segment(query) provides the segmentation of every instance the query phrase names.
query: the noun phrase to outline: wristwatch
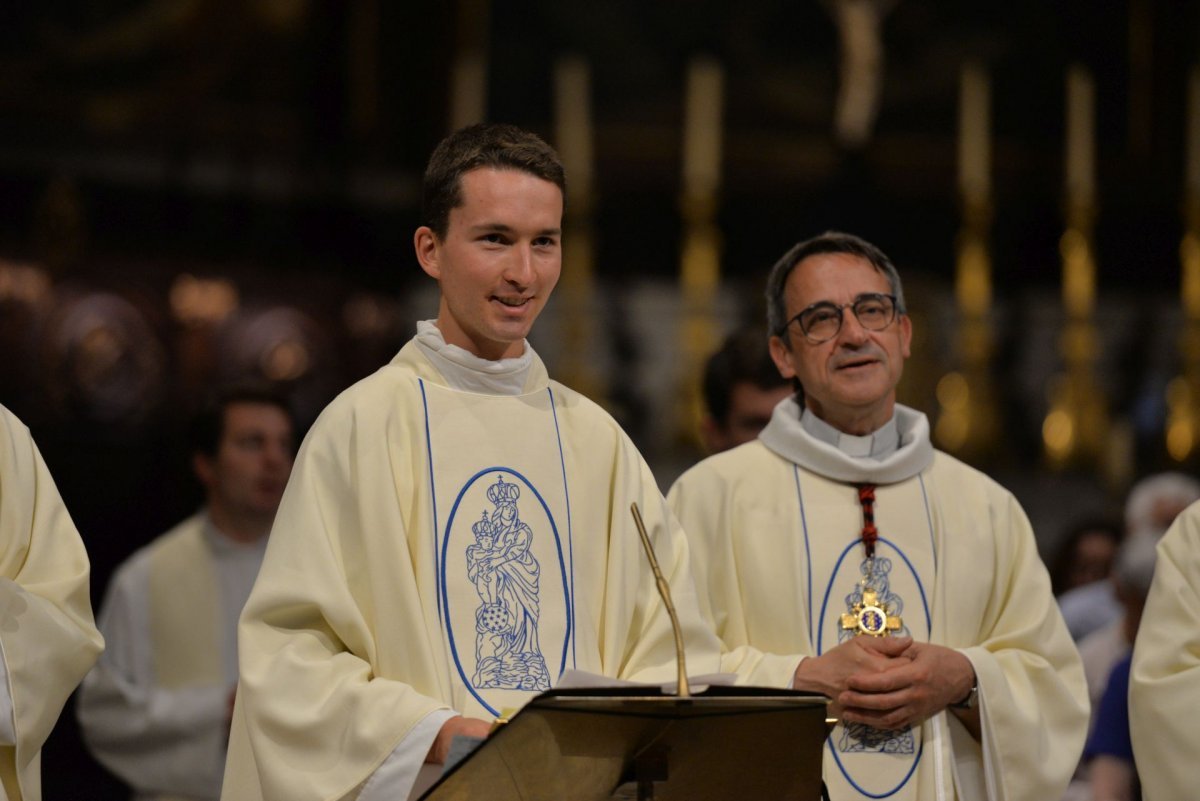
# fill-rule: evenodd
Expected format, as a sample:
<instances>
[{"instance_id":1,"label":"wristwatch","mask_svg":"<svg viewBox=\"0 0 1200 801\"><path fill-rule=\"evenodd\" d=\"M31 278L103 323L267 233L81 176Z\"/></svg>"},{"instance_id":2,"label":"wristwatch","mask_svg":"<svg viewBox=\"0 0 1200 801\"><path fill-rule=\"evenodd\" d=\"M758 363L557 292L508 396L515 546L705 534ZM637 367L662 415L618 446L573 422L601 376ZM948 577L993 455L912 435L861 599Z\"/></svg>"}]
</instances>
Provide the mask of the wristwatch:
<instances>
[{"instance_id":1,"label":"wristwatch","mask_svg":"<svg viewBox=\"0 0 1200 801\"><path fill-rule=\"evenodd\" d=\"M965 698L957 702L950 704L952 708L964 710L974 709L977 705L978 701L978 687L977 680L975 680Z\"/></svg>"}]
</instances>

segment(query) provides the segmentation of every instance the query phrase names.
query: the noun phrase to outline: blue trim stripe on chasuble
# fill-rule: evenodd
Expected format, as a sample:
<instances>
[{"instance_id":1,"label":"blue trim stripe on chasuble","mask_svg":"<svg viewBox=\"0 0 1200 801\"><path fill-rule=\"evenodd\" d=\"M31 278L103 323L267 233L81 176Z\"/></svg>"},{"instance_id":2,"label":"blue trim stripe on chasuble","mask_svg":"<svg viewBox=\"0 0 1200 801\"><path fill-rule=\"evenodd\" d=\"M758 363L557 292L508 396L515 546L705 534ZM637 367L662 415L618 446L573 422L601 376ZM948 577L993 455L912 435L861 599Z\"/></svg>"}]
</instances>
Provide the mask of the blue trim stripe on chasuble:
<instances>
[{"instance_id":1,"label":"blue trim stripe on chasuble","mask_svg":"<svg viewBox=\"0 0 1200 801\"><path fill-rule=\"evenodd\" d=\"M568 533L567 537L570 568L570 590L567 595L568 611L567 619L569 633L574 631L574 622L575 607L573 603L574 578L573 565L573 536L569 483L567 476L562 440L553 390L548 385L547 390L550 400L555 427L563 479L564 496L566 508ZM568 635L568 640L571 644L573 667L577 667L577 657L574 638Z\"/></svg>"},{"instance_id":2,"label":"blue trim stripe on chasuble","mask_svg":"<svg viewBox=\"0 0 1200 801\"><path fill-rule=\"evenodd\" d=\"M573 602L567 582L567 576L563 560L561 540L552 512L542 495L524 475L508 467L493 466L479 471L466 481L456 498L448 517L440 557L440 572L445 573L447 550L454 521L460 504L467 492L477 479L489 473L502 472L518 478L532 491L542 507L551 526L555 540L560 572L563 581L564 599L568 609L565 618L565 634L559 671L560 676L565 669L568 645L572 642L573 634L572 616ZM445 606L447 612L444 624L454 663L466 689L483 707L496 716L500 716L501 711L494 708L476 692L473 682L464 672L458 655L452 620L449 614L448 594L444 578L440 583L441 587L440 604Z\"/></svg>"},{"instance_id":3,"label":"blue trim stripe on chasuble","mask_svg":"<svg viewBox=\"0 0 1200 801\"><path fill-rule=\"evenodd\" d=\"M812 646L811 634L813 630L812 577L812 563L804 499L800 484L799 465L793 465L794 478L796 486L797 497L800 509L800 515L804 540L805 556L805 566L807 573L807 597L806 608L808 612L808 629L810 640L810 647Z\"/></svg>"},{"instance_id":4,"label":"blue trim stripe on chasuble","mask_svg":"<svg viewBox=\"0 0 1200 801\"><path fill-rule=\"evenodd\" d=\"M432 507L432 523L433 551L435 558L438 553L438 520L436 494L434 479L432 446L429 419L429 412L424 380L417 378L421 393L424 416L424 422L426 441L427 460L429 472L429 483ZM440 566L435 566L435 596L437 604L439 623L443 622L443 612L441 601L443 595L440 584L441 571Z\"/></svg>"},{"instance_id":5,"label":"blue trim stripe on chasuble","mask_svg":"<svg viewBox=\"0 0 1200 801\"><path fill-rule=\"evenodd\" d=\"M918 477L922 491L931 543L931 551L933 559L935 574L938 567L938 552L932 519L927 489L925 483L923 474L919 474Z\"/></svg>"}]
</instances>

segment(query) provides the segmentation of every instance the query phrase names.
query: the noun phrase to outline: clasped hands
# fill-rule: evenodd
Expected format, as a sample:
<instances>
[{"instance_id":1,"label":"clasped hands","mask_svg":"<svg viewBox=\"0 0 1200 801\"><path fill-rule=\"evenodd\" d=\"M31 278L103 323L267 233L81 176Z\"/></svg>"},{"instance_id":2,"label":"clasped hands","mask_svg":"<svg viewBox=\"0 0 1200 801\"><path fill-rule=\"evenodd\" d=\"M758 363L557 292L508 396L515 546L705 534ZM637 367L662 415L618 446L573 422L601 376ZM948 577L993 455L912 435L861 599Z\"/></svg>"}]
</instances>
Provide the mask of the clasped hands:
<instances>
[{"instance_id":1,"label":"clasped hands","mask_svg":"<svg viewBox=\"0 0 1200 801\"><path fill-rule=\"evenodd\" d=\"M884 730L893 730L915 725L966 697L975 681L974 670L969 660L959 652L943 646L918 642L908 637L873 637L860 635L816 657L807 657L797 667L793 684L795 689L822 693L831 699L830 714L848 723L858 723ZM978 730L978 712L959 713L973 734Z\"/></svg>"}]
</instances>

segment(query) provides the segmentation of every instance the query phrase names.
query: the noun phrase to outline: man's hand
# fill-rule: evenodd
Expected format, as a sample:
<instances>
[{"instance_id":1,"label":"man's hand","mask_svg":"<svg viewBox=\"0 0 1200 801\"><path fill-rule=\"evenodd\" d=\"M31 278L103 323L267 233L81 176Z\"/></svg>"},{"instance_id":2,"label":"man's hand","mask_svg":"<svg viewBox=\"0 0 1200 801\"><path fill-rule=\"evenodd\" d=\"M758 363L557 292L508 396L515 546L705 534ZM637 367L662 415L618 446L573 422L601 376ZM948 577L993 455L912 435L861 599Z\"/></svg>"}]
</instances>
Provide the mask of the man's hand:
<instances>
[{"instance_id":1,"label":"man's hand","mask_svg":"<svg viewBox=\"0 0 1200 801\"><path fill-rule=\"evenodd\" d=\"M444 764L449 753L453 738L459 735L478 738L487 738L492 724L482 720L464 717L460 715L449 719L443 724L438 733L425 758L425 763Z\"/></svg>"},{"instance_id":2,"label":"man's hand","mask_svg":"<svg viewBox=\"0 0 1200 801\"><path fill-rule=\"evenodd\" d=\"M896 637L875 638L867 636L858 636L841 644L818 657L808 657L801 662L794 675L793 688L825 695L833 701L830 711L835 716L840 716L842 705L840 698L849 688L851 677L879 674L899 665L907 665L909 661L903 654L912 646L912 639Z\"/></svg>"},{"instance_id":3,"label":"man's hand","mask_svg":"<svg viewBox=\"0 0 1200 801\"><path fill-rule=\"evenodd\" d=\"M974 671L969 660L959 652L943 646L909 641L901 659L890 661L884 669L868 672L860 671L847 678L845 690L833 698L842 709L842 719L847 722L862 723L878 729L893 730L917 724L966 697L975 681ZM978 713L960 715L973 734L978 728Z\"/></svg>"}]
</instances>

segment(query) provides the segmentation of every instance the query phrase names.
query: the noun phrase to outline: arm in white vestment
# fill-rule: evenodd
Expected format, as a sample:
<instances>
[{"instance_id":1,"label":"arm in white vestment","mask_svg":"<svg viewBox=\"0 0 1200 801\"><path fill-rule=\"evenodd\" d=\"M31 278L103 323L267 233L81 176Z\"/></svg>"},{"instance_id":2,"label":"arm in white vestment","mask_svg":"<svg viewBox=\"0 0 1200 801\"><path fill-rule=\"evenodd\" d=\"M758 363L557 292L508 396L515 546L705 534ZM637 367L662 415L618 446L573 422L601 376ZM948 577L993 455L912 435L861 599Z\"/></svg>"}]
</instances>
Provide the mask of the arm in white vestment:
<instances>
[{"instance_id":1,"label":"arm in white vestment","mask_svg":"<svg viewBox=\"0 0 1200 801\"><path fill-rule=\"evenodd\" d=\"M1082 751L1089 716L1086 686L1080 659L1053 598L1047 572L1039 557L1030 523L1014 497L996 487L981 514L988 514L995 554L995 571L983 616L972 642L950 642L972 661L977 680L982 739L982 760L990 799L1057 798L1067 784ZM956 751L975 752L981 747L954 720L950 723ZM971 571L971 566L965 562L941 568ZM955 640L964 635L950 624ZM945 602L953 619L953 600Z\"/></svg>"},{"instance_id":2,"label":"arm in white vestment","mask_svg":"<svg viewBox=\"0 0 1200 801\"><path fill-rule=\"evenodd\" d=\"M372 597L373 589L365 579L347 576L347 563L364 555L362 540L385 535L405 542L404 521L397 510L396 485L386 482L388 495L376 497L356 474L369 459L357 450L384 447L378 431L359 440L335 423L322 426L320 419L301 448L274 524L264 562L239 624L240 677L223 790L225 799L298 801L353 797L392 754L415 769L424 755L417 740L430 744L416 727L433 712L449 708L447 703L417 690L411 683L382 675L373 661L378 655L377 633L360 603ZM439 634L425 631L413 565L406 559L386 568L406 598L406 608L386 610L387 636L409 642L415 655L426 651Z\"/></svg>"},{"instance_id":3,"label":"arm in white vestment","mask_svg":"<svg viewBox=\"0 0 1200 801\"><path fill-rule=\"evenodd\" d=\"M721 647L720 671L738 674L738 684L790 688L799 663L809 654L778 654L765 652L749 644L750 627L739 584L741 577L736 567L732 531L737 524L733 500L721 485L718 474L693 471L687 481L681 479L669 490L668 503L687 533L700 612L719 638Z\"/></svg>"},{"instance_id":4,"label":"arm in white vestment","mask_svg":"<svg viewBox=\"0 0 1200 801\"><path fill-rule=\"evenodd\" d=\"M357 797L355 801L400 801L417 793L414 785L424 764L425 757L443 724L457 714L452 710L438 710L431 713L416 726L401 742L368 780ZM443 769L442 765L433 766L439 775Z\"/></svg>"},{"instance_id":5,"label":"arm in white vestment","mask_svg":"<svg viewBox=\"0 0 1200 801\"><path fill-rule=\"evenodd\" d=\"M1133 654L1130 680L1129 709L1133 752L1146 801L1167 801L1195 797L1198 750L1194 709L1200 708L1200 627L1197 623L1197 612L1200 608L1200 504L1195 504L1182 512L1160 542L1153 581L1143 612Z\"/></svg>"},{"instance_id":6,"label":"arm in white vestment","mask_svg":"<svg viewBox=\"0 0 1200 801\"><path fill-rule=\"evenodd\" d=\"M0 638L12 701L15 746L0 748L0 771L15 780L14 771L29 794L37 796L40 785L36 758L68 697L103 648L103 639L94 626L89 597L89 564L83 544L46 467L24 424L0 407Z\"/></svg>"},{"instance_id":7,"label":"arm in white vestment","mask_svg":"<svg viewBox=\"0 0 1200 801\"><path fill-rule=\"evenodd\" d=\"M226 717L229 688L222 685L165 688L155 681L149 618L148 559L135 557L115 574L108 589L98 622L108 644L105 653L83 682L77 702L77 712L86 744L99 761L134 788L143 793L168 793L212 797L219 791L227 731Z\"/></svg>"}]
</instances>

